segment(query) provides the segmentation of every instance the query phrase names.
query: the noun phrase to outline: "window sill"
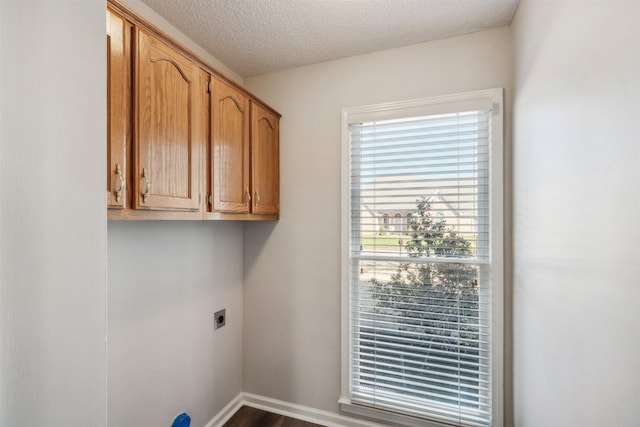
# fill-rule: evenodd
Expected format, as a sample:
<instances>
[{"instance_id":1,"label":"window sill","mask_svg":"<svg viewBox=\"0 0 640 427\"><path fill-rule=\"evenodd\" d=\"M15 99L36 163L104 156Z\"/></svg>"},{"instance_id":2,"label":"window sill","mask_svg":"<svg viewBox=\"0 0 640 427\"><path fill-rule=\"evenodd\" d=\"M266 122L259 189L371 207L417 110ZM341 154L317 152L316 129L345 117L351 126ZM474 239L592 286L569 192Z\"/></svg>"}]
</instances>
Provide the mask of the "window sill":
<instances>
[{"instance_id":1,"label":"window sill","mask_svg":"<svg viewBox=\"0 0 640 427\"><path fill-rule=\"evenodd\" d=\"M385 423L385 425L390 425L387 423L393 423L392 425L406 426L411 427L451 427L455 425L453 424L420 418L398 413L374 408L359 404L352 403L350 399L342 397L338 400L341 411L350 414L368 418Z\"/></svg>"}]
</instances>

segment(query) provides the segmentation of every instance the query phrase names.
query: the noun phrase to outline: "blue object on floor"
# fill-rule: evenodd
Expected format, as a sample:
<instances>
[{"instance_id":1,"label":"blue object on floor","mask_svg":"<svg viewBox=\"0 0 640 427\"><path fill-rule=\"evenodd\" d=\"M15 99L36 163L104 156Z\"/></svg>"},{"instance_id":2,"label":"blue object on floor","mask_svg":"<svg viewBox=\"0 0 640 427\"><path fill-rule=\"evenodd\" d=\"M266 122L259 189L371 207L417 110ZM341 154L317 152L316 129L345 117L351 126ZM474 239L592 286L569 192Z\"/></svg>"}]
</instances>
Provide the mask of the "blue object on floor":
<instances>
[{"instance_id":1,"label":"blue object on floor","mask_svg":"<svg viewBox=\"0 0 640 427\"><path fill-rule=\"evenodd\" d=\"M173 422L172 427L189 427L190 425L191 419L186 413L182 413L175 418Z\"/></svg>"}]
</instances>

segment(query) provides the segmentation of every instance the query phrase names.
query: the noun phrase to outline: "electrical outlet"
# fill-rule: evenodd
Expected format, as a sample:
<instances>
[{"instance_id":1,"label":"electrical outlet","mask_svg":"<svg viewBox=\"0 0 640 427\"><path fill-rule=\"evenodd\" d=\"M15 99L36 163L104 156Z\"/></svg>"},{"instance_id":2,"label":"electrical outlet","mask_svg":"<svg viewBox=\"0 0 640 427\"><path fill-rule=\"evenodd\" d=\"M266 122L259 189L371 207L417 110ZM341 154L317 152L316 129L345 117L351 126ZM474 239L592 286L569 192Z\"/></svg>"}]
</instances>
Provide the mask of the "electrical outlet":
<instances>
[{"instance_id":1,"label":"electrical outlet","mask_svg":"<svg viewBox=\"0 0 640 427\"><path fill-rule=\"evenodd\" d=\"M226 309L221 310L214 313L214 330L216 330L226 325Z\"/></svg>"}]
</instances>

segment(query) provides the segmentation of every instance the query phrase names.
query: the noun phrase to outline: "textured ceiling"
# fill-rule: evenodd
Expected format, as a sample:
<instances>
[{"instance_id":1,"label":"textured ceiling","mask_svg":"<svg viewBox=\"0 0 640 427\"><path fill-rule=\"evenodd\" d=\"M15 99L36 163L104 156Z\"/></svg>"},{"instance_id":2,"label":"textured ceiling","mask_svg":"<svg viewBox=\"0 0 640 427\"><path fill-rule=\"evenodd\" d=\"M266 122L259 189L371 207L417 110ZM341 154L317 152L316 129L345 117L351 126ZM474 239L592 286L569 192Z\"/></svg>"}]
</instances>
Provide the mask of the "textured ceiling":
<instances>
[{"instance_id":1,"label":"textured ceiling","mask_svg":"<svg viewBox=\"0 0 640 427\"><path fill-rule=\"evenodd\" d=\"M244 77L252 76L310 64L463 34L510 24L519 0L142 0L149 6L221 61Z\"/></svg>"}]
</instances>

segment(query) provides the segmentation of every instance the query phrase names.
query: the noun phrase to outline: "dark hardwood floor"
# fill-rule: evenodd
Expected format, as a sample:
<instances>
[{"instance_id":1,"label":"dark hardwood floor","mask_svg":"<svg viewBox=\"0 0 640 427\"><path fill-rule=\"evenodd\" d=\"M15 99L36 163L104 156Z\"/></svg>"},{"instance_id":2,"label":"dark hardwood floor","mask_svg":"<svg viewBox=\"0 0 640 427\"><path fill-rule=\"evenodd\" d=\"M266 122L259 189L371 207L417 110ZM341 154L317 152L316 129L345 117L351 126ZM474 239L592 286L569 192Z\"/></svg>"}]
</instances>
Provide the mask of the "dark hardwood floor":
<instances>
[{"instance_id":1,"label":"dark hardwood floor","mask_svg":"<svg viewBox=\"0 0 640 427\"><path fill-rule=\"evenodd\" d=\"M321 427L320 425L295 419L288 417L245 406L242 406L224 425L223 427Z\"/></svg>"}]
</instances>

